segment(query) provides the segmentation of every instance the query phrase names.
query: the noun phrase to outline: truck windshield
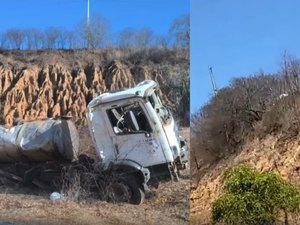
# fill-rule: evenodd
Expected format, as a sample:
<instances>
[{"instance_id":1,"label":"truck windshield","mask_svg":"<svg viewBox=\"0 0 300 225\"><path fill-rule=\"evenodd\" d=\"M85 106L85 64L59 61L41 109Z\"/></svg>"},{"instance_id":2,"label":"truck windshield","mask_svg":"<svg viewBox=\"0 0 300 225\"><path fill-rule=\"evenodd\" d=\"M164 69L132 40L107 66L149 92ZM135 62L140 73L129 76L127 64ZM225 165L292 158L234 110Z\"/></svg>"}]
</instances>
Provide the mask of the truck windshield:
<instances>
[{"instance_id":1,"label":"truck windshield","mask_svg":"<svg viewBox=\"0 0 300 225\"><path fill-rule=\"evenodd\" d=\"M147 133L151 133L152 131L147 118L141 106L137 103L133 103L133 104L126 105L113 108L107 110L107 113L110 121L112 125L113 130L115 134L126 134L140 132Z\"/></svg>"}]
</instances>

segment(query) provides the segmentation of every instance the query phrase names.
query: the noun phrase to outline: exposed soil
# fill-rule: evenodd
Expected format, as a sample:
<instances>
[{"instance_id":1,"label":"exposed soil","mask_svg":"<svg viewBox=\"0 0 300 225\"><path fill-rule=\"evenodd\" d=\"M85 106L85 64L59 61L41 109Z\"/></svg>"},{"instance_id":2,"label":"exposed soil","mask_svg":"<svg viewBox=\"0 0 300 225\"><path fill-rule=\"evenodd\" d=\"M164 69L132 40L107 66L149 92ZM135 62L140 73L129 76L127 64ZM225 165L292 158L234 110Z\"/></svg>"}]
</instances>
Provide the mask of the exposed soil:
<instances>
[{"instance_id":1,"label":"exposed soil","mask_svg":"<svg viewBox=\"0 0 300 225\"><path fill-rule=\"evenodd\" d=\"M131 225L143 224L146 225L154 224L183 225L189 223L189 169L182 174L182 179L178 182L162 182L157 189L151 189L151 193L149 197L145 199L143 204L138 206L125 203L114 204L94 199L88 199L76 202L66 198L56 201L49 200L50 193L40 191L28 194L27 190L9 189L3 186L0 190L0 221L0 225L24 225L28 224L33 225L40 224L44 225L61 224L73 224L77 225L81 224L114 225L114 224ZM182 129L182 135L189 141L189 128ZM87 135L82 142L87 148L88 146L83 143L89 143Z\"/></svg>"},{"instance_id":2,"label":"exposed soil","mask_svg":"<svg viewBox=\"0 0 300 225\"><path fill-rule=\"evenodd\" d=\"M125 87L131 87L144 80L155 80L160 86L159 91L164 102L175 111L176 99L175 89L171 87L167 84L167 80L180 80L173 74L182 74L180 69L189 65L188 59L171 60L176 56L177 52L159 51L157 52L163 55L170 55L168 61L162 61L158 55L159 63L154 63L150 57L145 59L144 63L134 63L127 57L128 53L115 50L99 51L20 51L0 51L0 98L1 102L0 111L0 123L9 127L21 121L26 121L66 115L72 115L72 119L77 125L81 124L85 124L86 106L92 99L102 93L119 89ZM188 110L185 117L180 119L188 120L189 116ZM107 54L111 55L109 58Z\"/></svg>"},{"instance_id":3,"label":"exposed soil","mask_svg":"<svg viewBox=\"0 0 300 225\"><path fill-rule=\"evenodd\" d=\"M300 187L300 174L299 170L300 166L300 149L299 145L300 141L300 135L288 137L284 135L279 134L277 135L268 135L263 139L255 138L246 142L240 152L231 155L210 166L207 171L190 194L190 224L201 225L211 224L211 214L212 202L222 193L222 185L221 178L224 172L229 168L240 163L244 163L253 166L259 170L268 171L272 171L278 174L285 179L290 181ZM290 224L300 224L300 214L290 215L289 220Z\"/></svg>"}]
</instances>

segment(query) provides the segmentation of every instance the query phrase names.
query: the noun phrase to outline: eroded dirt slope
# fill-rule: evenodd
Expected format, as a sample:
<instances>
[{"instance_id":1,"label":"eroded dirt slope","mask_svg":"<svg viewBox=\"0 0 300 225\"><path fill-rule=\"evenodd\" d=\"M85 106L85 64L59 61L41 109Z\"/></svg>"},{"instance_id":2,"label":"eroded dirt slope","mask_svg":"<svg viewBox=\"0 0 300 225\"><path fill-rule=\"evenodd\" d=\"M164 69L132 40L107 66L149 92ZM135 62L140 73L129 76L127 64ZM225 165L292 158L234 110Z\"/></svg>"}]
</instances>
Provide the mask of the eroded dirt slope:
<instances>
[{"instance_id":1,"label":"eroded dirt slope","mask_svg":"<svg viewBox=\"0 0 300 225\"><path fill-rule=\"evenodd\" d=\"M124 56L121 57L116 53L108 59L104 53L86 52L60 52L12 53L0 54L0 89L2 118L0 118L6 126L10 126L21 120L31 120L64 115L72 115L73 119L76 124L83 124L86 111L86 106L88 102L101 93L118 89L124 87L131 87L144 80L149 79L157 81L161 88L163 101L174 109L174 102L170 98L175 95L166 85L166 80L176 78L171 76L173 70L180 69L180 65L167 66L175 62L163 62L154 63L150 60L143 63L134 63Z\"/></svg>"},{"instance_id":2,"label":"eroded dirt slope","mask_svg":"<svg viewBox=\"0 0 300 225\"><path fill-rule=\"evenodd\" d=\"M300 185L300 136L288 137L279 134L275 136L269 135L263 139L257 138L246 143L240 152L225 158L215 165L212 166L199 182L196 189L192 190L190 198L191 210L191 224L199 225L210 224L211 206L213 201L219 196L222 186L221 181L221 177L225 170L236 164L243 163L251 165L260 170L273 171L279 174L284 178L289 180L295 184ZM300 224L300 217L290 218L291 224Z\"/></svg>"}]
</instances>

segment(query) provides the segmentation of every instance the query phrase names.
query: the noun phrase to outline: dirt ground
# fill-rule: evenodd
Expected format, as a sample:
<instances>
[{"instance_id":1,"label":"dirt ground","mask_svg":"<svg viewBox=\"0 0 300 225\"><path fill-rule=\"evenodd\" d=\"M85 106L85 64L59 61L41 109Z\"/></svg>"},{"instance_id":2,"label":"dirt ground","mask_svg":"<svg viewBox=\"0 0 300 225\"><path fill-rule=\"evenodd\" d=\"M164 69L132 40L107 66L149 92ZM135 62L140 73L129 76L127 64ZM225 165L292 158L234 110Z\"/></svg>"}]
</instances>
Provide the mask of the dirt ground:
<instances>
[{"instance_id":1,"label":"dirt ground","mask_svg":"<svg viewBox=\"0 0 300 225\"><path fill-rule=\"evenodd\" d=\"M115 204L93 199L89 199L79 202L75 202L68 199L63 199L56 201L49 200L50 193L46 193L40 192L32 194L26 194L19 192L12 193L2 187L0 194L0 225L55 225L59 224L90 225L116 225L136 225L140 224L147 225L155 224L180 225L184 225L189 224L189 191L190 187L189 174L189 168L183 175L179 182L162 182L157 189L151 189L152 193L145 201L142 205L137 206L124 203ZM184 137L186 137L189 144L189 128L184 128L181 132Z\"/></svg>"}]
</instances>

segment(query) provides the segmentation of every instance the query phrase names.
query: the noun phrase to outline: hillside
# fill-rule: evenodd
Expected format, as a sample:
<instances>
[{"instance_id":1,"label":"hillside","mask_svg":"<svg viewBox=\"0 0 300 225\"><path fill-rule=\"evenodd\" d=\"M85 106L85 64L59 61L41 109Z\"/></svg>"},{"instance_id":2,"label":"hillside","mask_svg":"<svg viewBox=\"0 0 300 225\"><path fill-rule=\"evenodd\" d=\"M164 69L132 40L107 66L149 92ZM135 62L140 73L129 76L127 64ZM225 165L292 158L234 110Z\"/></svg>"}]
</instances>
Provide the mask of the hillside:
<instances>
[{"instance_id":1,"label":"hillside","mask_svg":"<svg viewBox=\"0 0 300 225\"><path fill-rule=\"evenodd\" d=\"M208 224L210 221L210 217L211 203L219 196L222 187L221 178L225 170L240 163L244 163L251 165L260 170L269 171L273 171L279 174L284 178L289 180L298 185L300 185L300 149L299 145L300 141L300 135L288 138L279 134L277 135L269 135L263 139L256 138L246 143L239 153L229 156L211 167L207 173L202 178L195 189L192 190L190 198L191 210L191 224ZM299 224L299 218L292 220L295 224Z\"/></svg>"},{"instance_id":2,"label":"hillside","mask_svg":"<svg viewBox=\"0 0 300 225\"><path fill-rule=\"evenodd\" d=\"M85 119L86 106L91 99L104 92L115 90L124 87L131 87L146 79L153 79L159 83L162 97L166 104L170 105L179 120L184 124L188 124L189 112L181 112L176 105L183 103L187 104L185 96L180 96L183 81L189 86L189 62L188 55L185 51L164 49L130 50L105 49L107 50L75 50L61 51L57 50L23 51L0 51L0 94L2 115L0 119L1 123L10 126L22 120L33 120L38 118L55 117L62 115L72 115L72 120L77 124L85 124Z\"/></svg>"},{"instance_id":3,"label":"hillside","mask_svg":"<svg viewBox=\"0 0 300 225\"><path fill-rule=\"evenodd\" d=\"M296 71L288 69L283 77L280 73L276 76L262 74L254 76L233 79L229 87L220 90L216 96L196 114L192 117L191 152L191 171L192 183L190 199L191 213L191 224L211 224L211 216L212 204L222 193L222 178L225 171L239 164L251 165L260 171L273 171L284 179L300 187L300 107L299 84L296 77L288 71ZM300 224L300 214L292 214L289 219L290 224Z\"/></svg>"}]
</instances>

